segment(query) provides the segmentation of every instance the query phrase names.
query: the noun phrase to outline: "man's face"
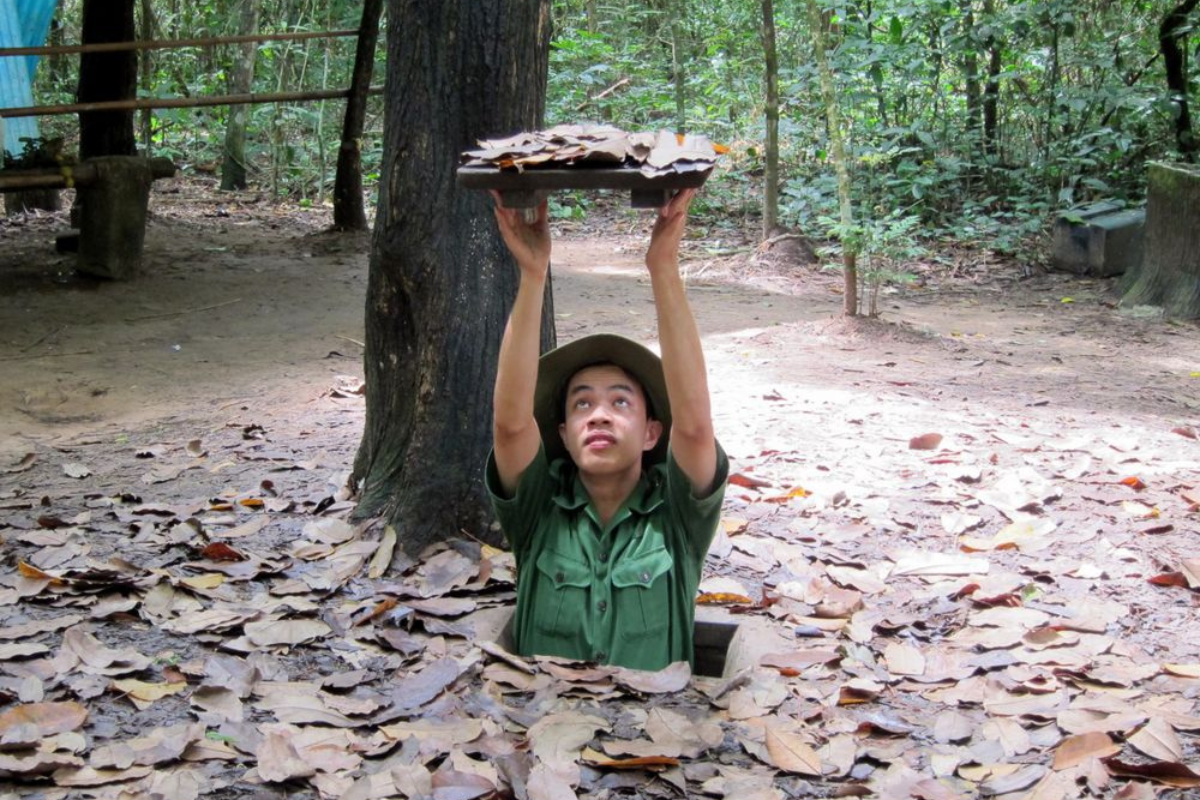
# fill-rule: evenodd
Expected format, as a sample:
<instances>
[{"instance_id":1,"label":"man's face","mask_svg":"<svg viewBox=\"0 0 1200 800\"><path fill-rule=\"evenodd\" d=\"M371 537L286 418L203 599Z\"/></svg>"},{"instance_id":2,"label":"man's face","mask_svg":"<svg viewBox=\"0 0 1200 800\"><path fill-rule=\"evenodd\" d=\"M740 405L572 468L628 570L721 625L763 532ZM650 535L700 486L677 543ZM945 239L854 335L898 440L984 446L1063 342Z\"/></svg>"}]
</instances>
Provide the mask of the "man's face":
<instances>
[{"instance_id":1,"label":"man's face","mask_svg":"<svg viewBox=\"0 0 1200 800\"><path fill-rule=\"evenodd\" d=\"M655 447L662 433L662 423L648 419L646 399L640 384L622 369L614 365L598 365L578 371L569 381L565 401L565 422L559 426L560 435L575 464L583 474L610 475L633 469L640 471L642 453Z\"/></svg>"}]
</instances>

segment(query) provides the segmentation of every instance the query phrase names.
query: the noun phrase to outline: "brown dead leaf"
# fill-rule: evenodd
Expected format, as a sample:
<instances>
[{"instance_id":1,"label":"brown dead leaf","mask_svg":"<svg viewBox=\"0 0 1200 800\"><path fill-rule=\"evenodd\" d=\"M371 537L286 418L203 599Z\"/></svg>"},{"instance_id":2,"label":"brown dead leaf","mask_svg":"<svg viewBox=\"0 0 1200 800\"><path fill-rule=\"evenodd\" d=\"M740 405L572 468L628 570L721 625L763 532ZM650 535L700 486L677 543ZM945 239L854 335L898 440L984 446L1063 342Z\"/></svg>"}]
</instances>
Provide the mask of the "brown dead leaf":
<instances>
[{"instance_id":1,"label":"brown dead leaf","mask_svg":"<svg viewBox=\"0 0 1200 800\"><path fill-rule=\"evenodd\" d=\"M940 433L927 433L912 438L909 442L909 449L918 450L936 450L944 438Z\"/></svg>"},{"instance_id":2,"label":"brown dead leaf","mask_svg":"<svg viewBox=\"0 0 1200 800\"><path fill-rule=\"evenodd\" d=\"M1093 732L1069 737L1062 742L1055 751L1052 767L1055 771L1060 771L1077 766L1092 758L1103 759L1120 752L1121 748L1107 734L1100 732Z\"/></svg>"},{"instance_id":3,"label":"brown dead leaf","mask_svg":"<svg viewBox=\"0 0 1200 800\"><path fill-rule=\"evenodd\" d=\"M74 701L59 702L28 703L15 706L0 713L0 739L6 739L15 728L31 725L38 739L79 728L86 721L88 713L85 707Z\"/></svg>"},{"instance_id":4,"label":"brown dead leaf","mask_svg":"<svg viewBox=\"0 0 1200 800\"><path fill-rule=\"evenodd\" d=\"M697 758L705 751L721 744L724 738L724 733L719 724L711 720L695 723L682 713L669 709L658 707L649 712L645 725L646 732L656 745L688 758Z\"/></svg>"},{"instance_id":5,"label":"brown dead leaf","mask_svg":"<svg viewBox=\"0 0 1200 800\"><path fill-rule=\"evenodd\" d=\"M397 534L393 525L386 525L379 547L371 558L368 569L368 577L374 579L380 578L386 573L391 561L397 541Z\"/></svg>"},{"instance_id":6,"label":"brown dead leaf","mask_svg":"<svg viewBox=\"0 0 1200 800\"><path fill-rule=\"evenodd\" d=\"M135 679L113 680L111 684L112 689L123 694L136 706L142 710L150 707L154 702L167 696L179 693L187 688L187 683L150 683Z\"/></svg>"},{"instance_id":7,"label":"brown dead leaf","mask_svg":"<svg viewBox=\"0 0 1200 800\"><path fill-rule=\"evenodd\" d=\"M292 736L279 732L267 732L256 752L258 776L268 782L282 782L297 778L309 777L315 774L315 768L302 758L292 743Z\"/></svg>"},{"instance_id":8,"label":"brown dead leaf","mask_svg":"<svg viewBox=\"0 0 1200 800\"><path fill-rule=\"evenodd\" d=\"M854 678L839 687L838 705L852 705L870 702L874 701L883 690L883 686L871 680L864 678Z\"/></svg>"},{"instance_id":9,"label":"brown dead leaf","mask_svg":"<svg viewBox=\"0 0 1200 800\"><path fill-rule=\"evenodd\" d=\"M659 671L646 671L614 667L612 673L612 678L622 686L644 694L660 694L680 692L688 686L692 675L690 665L686 660L673 663Z\"/></svg>"},{"instance_id":10,"label":"brown dead leaf","mask_svg":"<svg viewBox=\"0 0 1200 800\"><path fill-rule=\"evenodd\" d=\"M1200 787L1200 776L1183 764L1175 762L1155 762L1147 764L1133 764L1113 758L1107 758L1102 761L1112 775L1141 778L1178 788L1193 788Z\"/></svg>"},{"instance_id":11,"label":"brown dead leaf","mask_svg":"<svg viewBox=\"0 0 1200 800\"><path fill-rule=\"evenodd\" d=\"M615 759L611 758L587 746L581 753L581 760L588 765L609 769L644 769L656 772L681 765L679 759L673 756L657 755Z\"/></svg>"},{"instance_id":12,"label":"brown dead leaf","mask_svg":"<svg viewBox=\"0 0 1200 800\"><path fill-rule=\"evenodd\" d=\"M153 767L147 766L139 766L121 770L95 769L91 767L71 768L56 770L52 776L56 785L70 788L100 786L112 783L123 782L146 777L153 772Z\"/></svg>"},{"instance_id":13,"label":"brown dead leaf","mask_svg":"<svg viewBox=\"0 0 1200 800\"><path fill-rule=\"evenodd\" d=\"M311 619L268 619L259 621L246 623L243 627L247 637L253 644L262 647L269 647L282 645L294 646L327 636L332 630L329 625L319 620Z\"/></svg>"},{"instance_id":14,"label":"brown dead leaf","mask_svg":"<svg viewBox=\"0 0 1200 800\"><path fill-rule=\"evenodd\" d=\"M884 658L889 674L898 675L919 676L925 673L925 659L920 649L910 644L898 642L890 642L887 646L884 653Z\"/></svg>"},{"instance_id":15,"label":"brown dead leaf","mask_svg":"<svg viewBox=\"0 0 1200 800\"><path fill-rule=\"evenodd\" d=\"M740 472L735 472L729 476L728 482L733 485L745 488L751 488L755 489L768 488L772 486L771 482L752 477Z\"/></svg>"},{"instance_id":16,"label":"brown dead leaf","mask_svg":"<svg viewBox=\"0 0 1200 800\"><path fill-rule=\"evenodd\" d=\"M1141 729L1127 739L1128 743L1150 758L1158 761L1169 762L1177 762L1182 761L1184 755L1182 746L1179 739L1171 725L1160 717L1153 717Z\"/></svg>"},{"instance_id":17,"label":"brown dead leaf","mask_svg":"<svg viewBox=\"0 0 1200 800\"><path fill-rule=\"evenodd\" d=\"M768 726L766 733L766 748L772 762L779 769L787 772L818 777L821 775L821 760L817 753L800 735Z\"/></svg>"}]
</instances>

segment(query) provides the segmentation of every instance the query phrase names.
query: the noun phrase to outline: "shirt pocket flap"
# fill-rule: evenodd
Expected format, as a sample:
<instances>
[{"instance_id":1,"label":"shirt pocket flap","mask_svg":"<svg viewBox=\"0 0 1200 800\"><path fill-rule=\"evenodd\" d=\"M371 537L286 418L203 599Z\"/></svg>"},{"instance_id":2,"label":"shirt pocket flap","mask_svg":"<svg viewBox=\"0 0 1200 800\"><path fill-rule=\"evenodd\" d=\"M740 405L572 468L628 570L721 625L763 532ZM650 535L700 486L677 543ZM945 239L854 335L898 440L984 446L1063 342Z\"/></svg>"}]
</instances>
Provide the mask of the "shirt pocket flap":
<instances>
[{"instance_id":1,"label":"shirt pocket flap","mask_svg":"<svg viewBox=\"0 0 1200 800\"><path fill-rule=\"evenodd\" d=\"M612 569L612 583L619 588L641 587L648 588L662 575L668 572L673 567L673 558L664 547L643 553L628 559L624 559Z\"/></svg>"},{"instance_id":2,"label":"shirt pocket flap","mask_svg":"<svg viewBox=\"0 0 1200 800\"><path fill-rule=\"evenodd\" d=\"M549 581L557 587L573 587L580 588L590 585L592 578L590 569L586 563L551 550L545 550L539 556L536 563L537 568L545 577Z\"/></svg>"}]
</instances>

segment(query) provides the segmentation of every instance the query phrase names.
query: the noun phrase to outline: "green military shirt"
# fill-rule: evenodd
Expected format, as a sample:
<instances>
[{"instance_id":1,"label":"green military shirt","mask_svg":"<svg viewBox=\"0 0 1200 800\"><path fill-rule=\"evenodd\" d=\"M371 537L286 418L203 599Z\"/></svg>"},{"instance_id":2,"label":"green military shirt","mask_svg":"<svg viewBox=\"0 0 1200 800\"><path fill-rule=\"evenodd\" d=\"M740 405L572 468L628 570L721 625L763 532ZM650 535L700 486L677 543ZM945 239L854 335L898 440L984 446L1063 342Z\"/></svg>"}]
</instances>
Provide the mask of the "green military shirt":
<instances>
[{"instance_id":1,"label":"green military shirt","mask_svg":"<svg viewBox=\"0 0 1200 800\"><path fill-rule=\"evenodd\" d=\"M694 602L706 554L717 529L729 463L718 443L715 489L704 498L694 498L689 481L668 451L666 461L644 472L637 487L604 529L572 462L560 459L548 464L543 449L521 476L513 497L505 499L492 455L488 460L486 479L496 515L514 553L518 571L517 602L512 631L517 653L559 656L657 671L675 661L693 661Z\"/></svg>"}]
</instances>

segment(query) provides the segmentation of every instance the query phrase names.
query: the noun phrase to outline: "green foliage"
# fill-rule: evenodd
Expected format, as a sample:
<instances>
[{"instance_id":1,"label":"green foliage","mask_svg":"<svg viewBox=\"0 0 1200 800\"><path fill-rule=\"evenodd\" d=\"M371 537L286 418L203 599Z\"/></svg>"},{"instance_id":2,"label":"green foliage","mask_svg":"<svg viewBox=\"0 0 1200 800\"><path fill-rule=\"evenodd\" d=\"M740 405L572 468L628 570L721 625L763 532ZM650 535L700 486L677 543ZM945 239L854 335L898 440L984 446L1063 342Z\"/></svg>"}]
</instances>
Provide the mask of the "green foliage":
<instances>
[{"instance_id":1,"label":"green foliage","mask_svg":"<svg viewBox=\"0 0 1200 800\"><path fill-rule=\"evenodd\" d=\"M1112 3L1107 0L818 0L830 23L831 60L849 145L848 158L864 243L889 251L900 229L918 238L952 237L1021 253L1058 211L1096 198L1141 202L1146 160L1175 158L1173 126L1178 107L1168 95L1157 55L1158 27L1171 4L1159 2ZM764 90L760 0L552 0L553 35L546 122L606 121L628 129L674 128L678 117L674 64L680 64L683 126L732 146L703 196L716 216L748 224L762 206ZM836 191L803 0L774 0L780 93L781 222L816 237L835 237ZM323 201L330 189L344 103L329 101L250 107L246 153L252 182L279 195ZM153 20L138 20L157 39L236 34L239 2L259 1L263 31L325 30L357 27L361 6L344 0L205 0L199 3L152 4ZM346 87L355 50L352 38L301 42L262 42L257 49L254 92ZM173 158L186 169L213 171L220 165L228 108L158 109L140 133L146 150ZM153 51L139 81L139 96L184 97L227 93L237 48L230 46ZM78 80L78 56L43 58L35 87L39 103L71 103ZM374 98L363 148L364 175L369 185L379 175L381 98ZM60 7L61 42L78 42L81 0L64 0ZM587 214L588 197L563 195L555 198L551 213L563 219ZM68 152L76 134L73 116L43 118L45 137L66 136ZM994 127L984 120L988 96L995 97ZM384 79L383 44L377 54L376 84ZM898 227L897 219L920 223Z\"/></svg>"}]
</instances>

